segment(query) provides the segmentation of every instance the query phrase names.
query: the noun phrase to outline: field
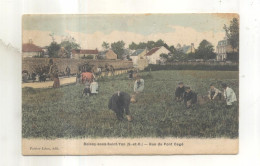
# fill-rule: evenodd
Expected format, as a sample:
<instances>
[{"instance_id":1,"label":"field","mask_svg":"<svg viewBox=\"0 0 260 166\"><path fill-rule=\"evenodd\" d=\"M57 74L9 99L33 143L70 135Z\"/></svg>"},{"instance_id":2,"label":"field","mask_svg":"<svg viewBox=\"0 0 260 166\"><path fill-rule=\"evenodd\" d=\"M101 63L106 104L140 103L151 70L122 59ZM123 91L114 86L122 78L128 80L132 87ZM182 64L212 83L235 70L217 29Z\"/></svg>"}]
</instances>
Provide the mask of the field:
<instances>
[{"instance_id":1,"label":"field","mask_svg":"<svg viewBox=\"0 0 260 166\"><path fill-rule=\"evenodd\" d=\"M238 78L238 71L206 71L184 70L182 71L172 70L160 71L146 72L139 73L145 81L145 88L144 93L138 96L138 102L130 105L130 110L133 117L133 122L116 120L114 112L108 109L108 101L114 92L119 90L132 94L134 81L128 79L126 74L120 75L99 80L100 87L98 96L82 97L81 95L84 85L70 85L62 87L58 89L44 89L22 88L22 134L24 138L46 138L50 139L57 138L73 138L96 137L196 137L200 137L213 138L217 137L238 138L238 103L231 108L227 109L224 102L210 102L203 105L198 105L193 109L186 109L182 103L178 103L174 101L174 92L178 82L182 81L200 95L207 95L210 83L215 83L216 87L222 90L220 84L225 81L235 92L239 99Z\"/></svg>"}]
</instances>

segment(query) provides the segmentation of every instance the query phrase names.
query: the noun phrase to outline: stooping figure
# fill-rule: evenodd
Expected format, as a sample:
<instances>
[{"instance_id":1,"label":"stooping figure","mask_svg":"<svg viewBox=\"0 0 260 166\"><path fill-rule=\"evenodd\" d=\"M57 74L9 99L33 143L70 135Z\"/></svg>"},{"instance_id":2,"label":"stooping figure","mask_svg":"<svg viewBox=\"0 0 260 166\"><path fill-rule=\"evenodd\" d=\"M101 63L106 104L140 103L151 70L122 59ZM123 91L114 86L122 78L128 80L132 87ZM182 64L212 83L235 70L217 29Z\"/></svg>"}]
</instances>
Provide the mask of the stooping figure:
<instances>
[{"instance_id":1,"label":"stooping figure","mask_svg":"<svg viewBox=\"0 0 260 166\"><path fill-rule=\"evenodd\" d=\"M84 95L89 96L91 92L90 89L90 82L88 81L86 81L84 90L83 91L82 96L86 96Z\"/></svg>"},{"instance_id":2,"label":"stooping figure","mask_svg":"<svg viewBox=\"0 0 260 166\"><path fill-rule=\"evenodd\" d=\"M112 95L112 96L109 101L108 106L109 109L113 110L116 114L116 116L118 120L123 120L123 118L124 112L125 112L127 120L130 121L132 121L132 118L130 114L129 107L131 98L129 94L124 92L119 91Z\"/></svg>"},{"instance_id":3,"label":"stooping figure","mask_svg":"<svg viewBox=\"0 0 260 166\"><path fill-rule=\"evenodd\" d=\"M144 80L139 76L138 75L134 84L134 92L137 93L143 92L144 88Z\"/></svg>"},{"instance_id":4,"label":"stooping figure","mask_svg":"<svg viewBox=\"0 0 260 166\"><path fill-rule=\"evenodd\" d=\"M93 95L98 94L98 84L95 80L94 78L92 83L91 81L90 88L91 95L95 94Z\"/></svg>"},{"instance_id":5,"label":"stooping figure","mask_svg":"<svg viewBox=\"0 0 260 166\"><path fill-rule=\"evenodd\" d=\"M176 101L180 101L179 102L183 100L185 90L184 83L183 82L179 82L178 85L178 86L175 91L175 97Z\"/></svg>"},{"instance_id":6,"label":"stooping figure","mask_svg":"<svg viewBox=\"0 0 260 166\"><path fill-rule=\"evenodd\" d=\"M208 98L211 100L221 100L222 96L222 94L220 90L216 88L215 87L212 83L210 86L210 90L208 92Z\"/></svg>"},{"instance_id":7,"label":"stooping figure","mask_svg":"<svg viewBox=\"0 0 260 166\"><path fill-rule=\"evenodd\" d=\"M187 109L188 108L189 108L193 106L197 103L197 93L193 92L190 87L185 87L184 99L184 103Z\"/></svg>"},{"instance_id":8,"label":"stooping figure","mask_svg":"<svg viewBox=\"0 0 260 166\"><path fill-rule=\"evenodd\" d=\"M236 95L234 91L229 87L228 87L226 83L223 83L222 86L224 90L224 97L226 101L228 107L232 106L235 101L237 101Z\"/></svg>"},{"instance_id":9,"label":"stooping figure","mask_svg":"<svg viewBox=\"0 0 260 166\"><path fill-rule=\"evenodd\" d=\"M94 78L94 76L92 72L83 72L82 74L81 72L81 77L83 85L85 82L86 84L86 81L92 82Z\"/></svg>"}]
</instances>

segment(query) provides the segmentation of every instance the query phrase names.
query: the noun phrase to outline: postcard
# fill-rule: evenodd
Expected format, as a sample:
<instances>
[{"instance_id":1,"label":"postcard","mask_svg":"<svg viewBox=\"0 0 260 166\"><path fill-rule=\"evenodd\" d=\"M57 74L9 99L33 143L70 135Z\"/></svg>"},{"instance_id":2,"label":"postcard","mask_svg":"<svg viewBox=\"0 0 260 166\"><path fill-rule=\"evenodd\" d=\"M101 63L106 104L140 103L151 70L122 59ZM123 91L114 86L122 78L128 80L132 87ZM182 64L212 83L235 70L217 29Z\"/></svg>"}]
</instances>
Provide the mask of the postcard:
<instances>
[{"instance_id":1,"label":"postcard","mask_svg":"<svg viewBox=\"0 0 260 166\"><path fill-rule=\"evenodd\" d=\"M55 14L23 15L22 20L22 143L22 155L160 155L183 154L238 154L239 145L239 38L239 15L235 13L206 13L182 14L69 14L62 15Z\"/></svg>"}]
</instances>

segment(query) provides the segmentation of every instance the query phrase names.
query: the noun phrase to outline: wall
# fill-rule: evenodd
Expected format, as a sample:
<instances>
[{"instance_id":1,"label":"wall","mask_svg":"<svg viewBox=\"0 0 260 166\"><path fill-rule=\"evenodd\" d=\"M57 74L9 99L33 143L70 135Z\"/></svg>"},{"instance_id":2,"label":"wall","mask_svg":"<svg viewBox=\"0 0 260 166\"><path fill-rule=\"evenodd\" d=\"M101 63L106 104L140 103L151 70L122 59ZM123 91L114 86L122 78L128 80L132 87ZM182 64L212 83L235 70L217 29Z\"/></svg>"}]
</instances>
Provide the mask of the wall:
<instances>
[{"instance_id":1,"label":"wall","mask_svg":"<svg viewBox=\"0 0 260 166\"><path fill-rule=\"evenodd\" d=\"M133 68L133 64L131 61L119 60L93 60L77 59L57 58L23 58L22 61L22 70L26 70L30 73L32 72L34 67L36 66L43 65L43 66L48 65L50 59L53 59L53 62L56 63L57 66L59 71L65 71L66 67L69 66L71 70L71 73L76 73L78 69L78 66L88 62L92 65L99 66L99 65L103 67L107 64L112 65L116 70L123 69Z\"/></svg>"}]
</instances>

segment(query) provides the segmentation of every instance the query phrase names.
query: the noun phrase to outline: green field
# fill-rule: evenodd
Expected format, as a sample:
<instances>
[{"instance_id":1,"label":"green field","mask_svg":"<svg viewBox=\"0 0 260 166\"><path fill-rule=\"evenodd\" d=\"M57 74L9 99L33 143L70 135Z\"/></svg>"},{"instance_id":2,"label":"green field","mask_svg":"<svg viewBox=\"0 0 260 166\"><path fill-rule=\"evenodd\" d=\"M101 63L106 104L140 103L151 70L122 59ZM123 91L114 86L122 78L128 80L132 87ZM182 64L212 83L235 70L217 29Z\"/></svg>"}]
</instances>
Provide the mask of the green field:
<instances>
[{"instance_id":1,"label":"green field","mask_svg":"<svg viewBox=\"0 0 260 166\"><path fill-rule=\"evenodd\" d=\"M100 87L98 96L86 97L81 96L84 85L71 85L62 87L58 89L43 89L23 88L22 93L22 134L24 138L67 138L98 137L205 137L210 138L217 137L238 138L238 104L235 104L231 109L226 109L224 102L210 102L203 105L198 105L193 109L186 109L182 103L178 103L174 101L174 93L177 83L182 81L200 95L207 95L208 88L210 83L215 83L216 87L222 90L220 84L225 81L235 92L238 99L238 71L183 71L169 70L164 71L143 72L139 74L145 79L145 92L138 97L138 102L130 105L130 110L133 117L133 122L116 120L114 112L108 109L108 101L112 94L118 90L127 92L132 95L134 81L128 79L126 74L107 78L98 81Z\"/></svg>"}]
</instances>

